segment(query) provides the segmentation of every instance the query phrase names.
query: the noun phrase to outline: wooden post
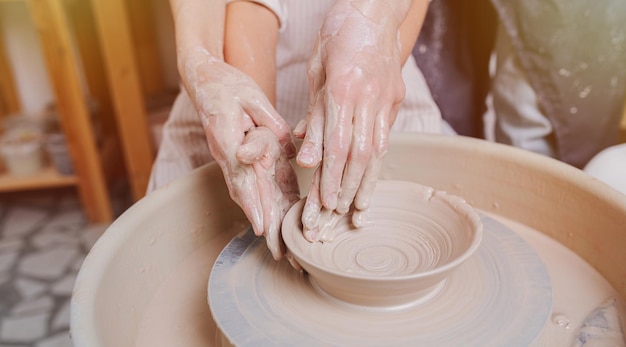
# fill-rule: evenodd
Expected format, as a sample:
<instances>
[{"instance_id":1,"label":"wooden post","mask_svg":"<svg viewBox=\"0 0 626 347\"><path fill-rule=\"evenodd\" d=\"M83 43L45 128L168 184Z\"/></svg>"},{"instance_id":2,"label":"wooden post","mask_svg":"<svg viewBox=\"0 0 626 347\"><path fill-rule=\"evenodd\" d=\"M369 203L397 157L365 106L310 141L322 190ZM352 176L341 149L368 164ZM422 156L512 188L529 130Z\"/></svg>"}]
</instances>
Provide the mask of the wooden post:
<instances>
[{"instance_id":1,"label":"wooden post","mask_svg":"<svg viewBox=\"0 0 626 347\"><path fill-rule=\"evenodd\" d=\"M152 11L151 4L153 0L126 0L131 29L131 33L136 53L142 88L145 96L155 95L164 90L164 81L154 27L154 21L152 17Z\"/></svg>"},{"instance_id":2,"label":"wooden post","mask_svg":"<svg viewBox=\"0 0 626 347\"><path fill-rule=\"evenodd\" d=\"M107 80L106 71L99 38L95 23L92 5L89 1L81 0L65 1L65 8L68 15L68 22L72 28L81 60L84 73L90 95L98 104L97 116L101 126L102 140L100 151L101 155L101 161L107 165L103 168L108 183L116 177L122 177L126 175L124 160L119 139L114 110Z\"/></svg>"},{"instance_id":3,"label":"wooden post","mask_svg":"<svg viewBox=\"0 0 626 347\"><path fill-rule=\"evenodd\" d=\"M4 42L4 37L1 22L0 25L0 119L7 115L19 112L21 107L10 62L6 54L6 50Z\"/></svg>"},{"instance_id":4,"label":"wooden post","mask_svg":"<svg viewBox=\"0 0 626 347\"><path fill-rule=\"evenodd\" d=\"M154 157L154 150L152 146L147 117L137 66L137 62L131 37L126 8L123 0L91 0L93 7L105 61L107 67L109 84L116 112L117 124L124 153L126 166L129 173L129 179L135 201L145 194Z\"/></svg>"},{"instance_id":5,"label":"wooden post","mask_svg":"<svg viewBox=\"0 0 626 347\"><path fill-rule=\"evenodd\" d=\"M78 187L87 215L92 222L104 222L112 220L112 211L92 128L90 123L88 109L79 80L78 65L70 38L62 2L58 0L27 0L37 30L55 95L60 117L60 122L68 142L70 152L78 178Z\"/></svg>"}]
</instances>

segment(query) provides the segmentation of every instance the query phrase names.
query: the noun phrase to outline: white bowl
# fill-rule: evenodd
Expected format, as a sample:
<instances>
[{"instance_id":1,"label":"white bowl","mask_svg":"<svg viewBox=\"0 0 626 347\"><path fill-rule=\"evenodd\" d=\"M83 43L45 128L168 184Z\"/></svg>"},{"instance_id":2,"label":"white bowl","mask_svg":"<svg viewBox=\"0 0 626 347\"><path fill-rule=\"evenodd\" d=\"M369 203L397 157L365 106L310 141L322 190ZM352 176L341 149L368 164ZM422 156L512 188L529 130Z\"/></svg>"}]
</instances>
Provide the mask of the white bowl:
<instances>
[{"instance_id":1,"label":"white bowl","mask_svg":"<svg viewBox=\"0 0 626 347\"><path fill-rule=\"evenodd\" d=\"M326 294L347 303L363 306L381 308L397 308L417 303L429 298L440 289L446 277L467 260L479 247L482 236L482 224L475 210L461 198L413 182L384 180L379 181L373 194L371 206L367 211L367 224L356 230L351 224L351 214L342 217L334 228L335 237L332 242L309 242L303 237L301 215L305 200L298 202L287 214L283 222L282 233L286 245L293 256L309 275L312 283Z\"/></svg>"}]
</instances>

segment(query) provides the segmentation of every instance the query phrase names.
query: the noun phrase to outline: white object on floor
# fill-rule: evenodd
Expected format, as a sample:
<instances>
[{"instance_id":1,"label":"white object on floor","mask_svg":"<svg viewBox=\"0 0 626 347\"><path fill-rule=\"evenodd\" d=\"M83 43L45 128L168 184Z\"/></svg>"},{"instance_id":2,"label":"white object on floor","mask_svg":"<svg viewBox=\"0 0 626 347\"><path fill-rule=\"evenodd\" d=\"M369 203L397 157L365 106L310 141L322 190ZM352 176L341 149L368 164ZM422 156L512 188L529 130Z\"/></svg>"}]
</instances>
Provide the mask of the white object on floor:
<instances>
[{"instance_id":1,"label":"white object on floor","mask_svg":"<svg viewBox=\"0 0 626 347\"><path fill-rule=\"evenodd\" d=\"M585 166L584 171L590 175L605 183L626 195L626 144L622 144L607 148L599 153Z\"/></svg>"}]
</instances>

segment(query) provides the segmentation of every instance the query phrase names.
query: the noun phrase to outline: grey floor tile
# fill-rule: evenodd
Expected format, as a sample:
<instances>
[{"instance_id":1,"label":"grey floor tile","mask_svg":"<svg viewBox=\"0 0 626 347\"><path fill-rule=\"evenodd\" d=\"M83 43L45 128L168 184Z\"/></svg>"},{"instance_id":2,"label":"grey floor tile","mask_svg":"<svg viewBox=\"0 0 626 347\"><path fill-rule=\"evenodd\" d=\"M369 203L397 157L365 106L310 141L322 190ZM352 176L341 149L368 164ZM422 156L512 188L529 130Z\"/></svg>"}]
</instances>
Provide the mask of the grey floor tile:
<instances>
[{"instance_id":1,"label":"grey floor tile","mask_svg":"<svg viewBox=\"0 0 626 347\"><path fill-rule=\"evenodd\" d=\"M60 309L55 315L52 321L52 329L56 330L61 329L69 328L70 324L70 313L71 301L69 298L63 305Z\"/></svg>"},{"instance_id":2,"label":"grey floor tile","mask_svg":"<svg viewBox=\"0 0 626 347\"><path fill-rule=\"evenodd\" d=\"M1 286L6 283L12 279L12 276L7 272L0 272L0 286Z\"/></svg>"},{"instance_id":3,"label":"grey floor tile","mask_svg":"<svg viewBox=\"0 0 626 347\"><path fill-rule=\"evenodd\" d=\"M12 316L24 316L37 314L44 313L48 312L52 310L54 306L54 300L49 296L44 296L34 299L29 299L19 302L15 305L11 311Z\"/></svg>"},{"instance_id":4,"label":"grey floor tile","mask_svg":"<svg viewBox=\"0 0 626 347\"><path fill-rule=\"evenodd\" d=\"M74 285L76 279L76 275L72 273L67 275L64 277L58 280L52 285L51 292L56 295L63 296L70 296L72 293Z\"/></svg>"},{"instance_id":5,"label":"grey floor tile","mask_svg":"<svg viewBox=\"0 0 626 347\"><path fill-rule=\"evenodd\" d=\"M76 257L79 251L76 247L58 247L58 248L36 252L25 256L18 266L19 273L25 275L41 279L46 279L50 280L61 277L66 271Z\"/></svg>"},{"instance_id":6,"label":"grey floor tile","mask_svg":"<svg viewBox=\"0 0 626 347\"><path fill-rule=\"evenodd\" d=\"M20 251L23 247L25 243L24 239L20 238L4 238L0 239L0 254L2 253L14 251Z\"/></svg>"},{"instance_id":7,"label":"grey floor tile","mask_svg":"<svg viewBox=\"0 0 626 347\"><path fill-rule=\"evenodd\" d=\"M64 245L74 246L79 244L80 240L67 234L60 230L55 229L46 228L36 233L36 235L32 237L31 244L37 248L41 249L48 248L53 246Z\"/></svg>"},{"instance_id":8,"label":"grey floor tile","mask_svg":"<svg viewBox=\"0 0 626 347\"><path fill-rule=\"evenodd\" d=\"M69 332L71 295L76 275L85 258L87 252L109 226L104 224L88 224L80 202L74 189L56 191L7 193L0 199L0 347L69 347L73 346Z\"/></svg>"},{"instance_id":9,"label":"grey floor tile","mask_svg":"<svg viewBox=\"0 0 626 347\"><path fill-rule=\"evenodd\" d=\"M5 237L29 234L41 223L42 223L49 213L43 210L21 207L19 208L15 207L10 209L4 217L3 232L2 236Z\"/></svg>"},{"instance_id":10,"label":"grey floor tile","mask_svg":"<svg viewBox=\"0 0 626 347\"><path fill-rule=\"evenodd\" d=\"M65 333L60 333L49 338L45 339L38 343L37 343L36 347L72 347L73 345L70 337L68 332L63 332Z\"/></svg>"},{"instance_id":11,"label":"grey floor tile","mask_svg":"<svg viewBox=\"0 0 626 347\"><path fill-rule=\"evenodd\" d=\"M0 273L3 273L9 271L17 261L19 253L16 251L11 251L9 252L4 252L0 254Z\"/></svg>"},{"instance_id":12,"label":"grey floor tile","mask_svg":"<svg viewBox=\"0 0 626 347\"><path fill-rule=\"evenodd\" d=\"M15 281L15 287L20 294L22 298L30 298L35 297L43 293L47 289L47 284L43 282L31 279L25 278L17 278Z\"/></svg>"},{"instance_id":13,"label":"grey floor tile","mask_svg":"<svg viewBox=\"0 0 626 347\"><path fill-rule=\"evenodd\" d=\"M47 327L49 317L49 313L42 313L37 315L18 317L3 317L0 323L0 339L5 342L12 343L32 343L46 336L48 332Z\"/></svg>"},{"instance_id":14,"label":"grey floor tile","mask_svg":"<svg viewBox=\"0 0 626 347\"><path fill-rule=\"evenodd\" d=\"M50 221L46 223L46 227L50 228L57 227L73 227L85 224L86 220L85 216L82 210L78 209L69 209L61 212L55 215Z\"/></svg>"}]
</instances>

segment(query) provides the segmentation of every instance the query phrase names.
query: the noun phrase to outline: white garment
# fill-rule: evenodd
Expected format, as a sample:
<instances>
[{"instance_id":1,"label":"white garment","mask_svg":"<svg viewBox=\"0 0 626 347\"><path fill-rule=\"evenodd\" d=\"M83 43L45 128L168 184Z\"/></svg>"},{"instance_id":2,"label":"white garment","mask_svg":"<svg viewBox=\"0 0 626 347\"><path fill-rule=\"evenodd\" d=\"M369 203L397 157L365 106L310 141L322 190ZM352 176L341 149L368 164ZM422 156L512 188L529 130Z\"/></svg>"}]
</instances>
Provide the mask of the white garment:
<instances>
[{"instance_id":1,"label":"white garment","mask_svg":"<svg viewBox=\"0 0 626 347\"><path fill-rule=\"evenodd\" d=\"M488 103L487 113L495 117L495 126L494 133L496 142L503 143L551 157L556 157L556 150L552 124L540 107L538 97L521 66L513 47L512 42L501 23L498 29L495 49L496 57L496 68L491 90L493 103Z\"/></svg>"},{"instance_id":2,"label":"white garment","mask_svg":"<svg viewBox=\"0 0 626 347\"><path fill-rule=\"evenodd\" d=\"M276 109L292 128L302 119L306 117L306 111L308 104L308 93L307 64L313 50L315 41L325 15L335 0L252 0L264 5L275 13L280 23L280 31L277 49L277 92ZM163 137L157 158L152 170L148 192L166 184L185 173L211 160L203 129L193 105L183 90L175 102L170 116L163 129ZM402 72L406 88L406 95L391 131L418 132L441 132L441 116L438 108L433 100L424 78L411 55L405 65Z\"/></svg>"}]
</instances>

